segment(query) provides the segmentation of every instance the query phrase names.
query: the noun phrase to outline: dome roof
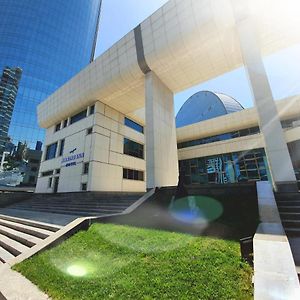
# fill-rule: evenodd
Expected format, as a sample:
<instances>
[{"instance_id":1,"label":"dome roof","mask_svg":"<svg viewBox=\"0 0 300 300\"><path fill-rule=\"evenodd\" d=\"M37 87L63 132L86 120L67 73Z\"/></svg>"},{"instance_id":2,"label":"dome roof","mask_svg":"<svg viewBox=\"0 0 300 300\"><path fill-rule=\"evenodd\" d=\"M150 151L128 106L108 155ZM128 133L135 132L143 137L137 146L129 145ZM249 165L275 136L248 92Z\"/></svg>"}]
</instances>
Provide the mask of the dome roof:
<instances>
[{"instance_id":1,"label":"dome roof","mask_svg":"<svg viewBox=\"0 0 300 300\"><path fill-rule=\"evenodd\" d=\"M191 96L182 106L177 114L176 119L176 128L181 127L189 125L230 113L238 111L244 109L242 105L237 101L231 97L227 95L220 93L216 93L209 91L200 91Z\"/></svg>"}]
</instances>

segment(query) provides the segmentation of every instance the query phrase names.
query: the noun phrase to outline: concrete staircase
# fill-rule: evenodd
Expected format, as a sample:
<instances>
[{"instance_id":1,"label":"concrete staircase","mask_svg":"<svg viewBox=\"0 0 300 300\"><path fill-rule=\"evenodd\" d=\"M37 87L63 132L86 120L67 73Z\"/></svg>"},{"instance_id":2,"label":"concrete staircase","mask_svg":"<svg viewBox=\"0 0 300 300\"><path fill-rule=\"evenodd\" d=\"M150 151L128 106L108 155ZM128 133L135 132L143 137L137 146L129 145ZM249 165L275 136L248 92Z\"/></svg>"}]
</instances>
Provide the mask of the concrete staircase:
<instances>
[{"instance_id":1,"label":"concrete staircase","mask_svg":"<svg viewBox=\"0 0 300 300\"><path fill-rule=\"evenodd\" d=\"M13 200L13 204L7 206L4 204L0 210L0 265L8 262L17 256L42 242L51 235L70 222L79 217L110 215L122 212L138 200L144 193L108 193L100 192L82 193L43 194L24 194L24 200L20 199L15 203L13 195L6 195L0 199L0 204L11 202L11 197ZM23 197L19 193L18 197Z\"/></svg>"},{"instance_id":2,"label":"concrete staircase","mask_svg":"<svg viewBox=\"0 0 300 300\"><path fill-rule=\"evenodd\" d=\"M0 215L0 266L11 260L22 253L28 250L32 247L40 243L45 239L60 229L62 227L39 222L37 222L28 220L4 215Z\"/></svg>"},{"instance_id":3,"label":"concrete staircase","mask_svg":"<svg viewBox=\"0 0 300 300\"><path fill-rule=\"evenodd\" d=\"M293 193L276 193L275 196L283 227L284 227L287 236L289 240L290 245L293 255L298 275L300 282L300 193L295 192Z\"/></svg>"},{"instance_id":4,"label":"concrete staircase","mask_svg":"<svg viewBox=\"0 0 300 300\"><path fill-rule=\"evenodd\" d=\"M123 212L127 208L139 199L144 194L138 193L108 193L72 193L50 194L35 194L28 200L19 202L5 208L12 210L18 210L34 212L38 212L60 214L78 216L98 216Z\"/></svg>"},{"instance_id":5,"label":"concrete staircase","mask_svg":"<svg viewBox=\"0 0 300 300\"><path fill-rule=\"evenodd\" d=\"M280 214L282 223L288 237L300 237L300 193L276 193L275 195L279 212Z\"/></svg>"}]
</instances>

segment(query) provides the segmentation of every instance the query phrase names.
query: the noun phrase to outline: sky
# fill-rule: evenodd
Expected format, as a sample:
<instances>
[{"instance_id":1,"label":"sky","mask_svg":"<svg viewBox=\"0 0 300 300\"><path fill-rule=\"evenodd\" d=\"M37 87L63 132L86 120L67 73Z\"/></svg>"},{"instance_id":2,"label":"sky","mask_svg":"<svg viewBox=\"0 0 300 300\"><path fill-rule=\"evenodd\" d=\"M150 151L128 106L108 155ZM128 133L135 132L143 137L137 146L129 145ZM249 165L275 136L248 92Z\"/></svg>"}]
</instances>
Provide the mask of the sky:
<instances>
[{"instance_id":1,"label":"sky","mask_svg":"<svg viewBox=\"0 0 300 300\"><path fill-rule=\"evenodd\" d=\"M111 46L136 26L167 2L169 0L103 0L96 51L95 57L100 55ZM300 44L264 58L265 67L273 93L274 98L277 100L300 93L300 79L299 75L300 65ZM228 94L237 100L246 108L254 106L253 100L246 73L244 68L240 68L213 79L190 88L175 95L174 100L176 114L184 102L195 93L201 90L208 90Z\"/></svg>"}]
</instances>

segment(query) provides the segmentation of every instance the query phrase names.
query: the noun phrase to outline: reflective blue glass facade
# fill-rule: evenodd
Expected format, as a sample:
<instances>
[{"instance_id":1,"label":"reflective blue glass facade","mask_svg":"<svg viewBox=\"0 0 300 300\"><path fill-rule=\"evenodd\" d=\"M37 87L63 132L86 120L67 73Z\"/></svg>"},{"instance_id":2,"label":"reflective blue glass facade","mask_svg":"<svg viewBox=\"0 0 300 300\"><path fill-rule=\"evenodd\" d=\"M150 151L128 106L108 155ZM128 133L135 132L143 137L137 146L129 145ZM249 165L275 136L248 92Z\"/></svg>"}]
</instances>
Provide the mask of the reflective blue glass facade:
<instances>
[{"instance_id":1,"label":"reflective blue glass facade","mask_svg":"<svg viewBox=\"0 0 300 300\"><path fill-rule=\"evenodd\" d=\"M255 149L248 151L222 154L213 156L189 159L180 161L180 172L185 184L203 184L214 183L219 184L234 183L248 181L271 180L270 174L264 149Z\"/></svg>"},{"instance_id":2,"label":"reflective blue glass facade","mask_svg":"<svg viewBox=\"0 0 300 300\"><path fill-rule=\"evenodd\" d=\"M222 134L203 138L193 140L180 143L177 144L177 148L180 149L194 146L212 143L220 141L229 140L235 138L247 136L260 133L259 127L250 127L252 128L248 128L239 130L232 132Z\"/></svg>"},{"instance_id":3,"label":"reflective blue glass facade","mask_svg":"<svg viewBox=\"0 0 300 300\"><path fill-rule=\"evenodd\" d=\"M93 58L98 24L101 4L101 0L0 0L1 13L0 24L0 74L6 66L13 68L18 67L22 69L22 75L8 133L15 145L20 141L26 141L30 147L34 147L37 141L44 139L44 130L38 127L36 112L37 105L87 65Z\"/></svg>"},{"instance_id":4,"label":"reflective blue glass facade","mask_svg":"<svg viewBox=\"0 0 300 300\"><path fill-rule=\"evenodd\" d=\"M198 157L179 161L180 176L184 179L184 184L203 184L214 183L218 184L235 183L245 181L270 180L270 174L264 149L254 149L249 151L241 152L229 153L206 157ZM189 98L181 108L176 117L176 126L180 127L189 125L227 114L239 111L243 109L242 105L237 101L229 96L208 91L200 91ZM198 139L178 143L178 149L211 143L260 133L258 126L225 133L218 135L205 137Z\"/></svg>"}]
</instances>

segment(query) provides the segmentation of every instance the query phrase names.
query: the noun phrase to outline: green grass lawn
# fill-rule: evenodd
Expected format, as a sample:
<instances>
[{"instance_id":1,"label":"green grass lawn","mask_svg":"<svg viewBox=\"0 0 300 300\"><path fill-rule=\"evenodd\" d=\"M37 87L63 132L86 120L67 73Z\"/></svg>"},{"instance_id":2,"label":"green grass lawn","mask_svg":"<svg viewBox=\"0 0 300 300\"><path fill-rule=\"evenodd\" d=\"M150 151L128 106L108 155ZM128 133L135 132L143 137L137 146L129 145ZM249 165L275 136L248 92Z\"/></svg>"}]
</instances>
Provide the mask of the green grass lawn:
<instances>
[{"instance_id":1,"label":"green grass lawn","mask_svg":"<svg viewBox=\"0 0 300 300\"><path fill-rule=\"evenodd\" d=\"M247 264L241 261L238 242L204 237L195 237L191 235L109 224L93 224L87 232L81 231L57 247L44 252L25 261L14 267L54 299L179 299L237 299L242 300L251 299L253 292L251 282L252 270Z\"/></svg>"}]
</instances>

